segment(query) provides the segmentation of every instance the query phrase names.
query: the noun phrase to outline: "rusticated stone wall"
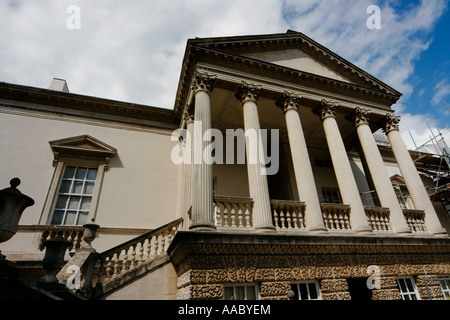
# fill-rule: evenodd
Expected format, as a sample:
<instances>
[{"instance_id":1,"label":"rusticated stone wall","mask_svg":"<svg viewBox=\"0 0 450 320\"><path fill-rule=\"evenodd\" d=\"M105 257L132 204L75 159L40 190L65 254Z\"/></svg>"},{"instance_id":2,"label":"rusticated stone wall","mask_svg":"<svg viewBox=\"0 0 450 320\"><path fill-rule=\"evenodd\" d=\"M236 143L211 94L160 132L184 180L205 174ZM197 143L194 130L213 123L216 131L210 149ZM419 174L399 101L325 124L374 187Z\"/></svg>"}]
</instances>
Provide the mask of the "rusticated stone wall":
<instances>
[{"instance_id":1,"label":"rusticated stone wall","mask_svg":"<svg viewBox=\"0 0 450 320\"><path fill-rule=\"evenodd\" d=\"M380 273L380 289L372 289L372 300L396 300L400 299L396 278L410 276L414 277L422 299L427 299L428 295L423 278L434 278L444 275L450 275L450 255L435 255L431 254L415 255L406 254L402 255L381 254L375 255L352 255L348 254L328 255L317 255L241 255L227 256L217 255L199 256L193 255L188 257L179 269L178 286L178 299L221 299L224 292L223 286L227 284L250 283L258 284L261 299L287 299L289 291L293 282L308 280L319 280L322 299L327 300L349 300L350 296L346 279L351 278L367 278L372 274L367 271L368 266L375 265L379 267ZM437 282L428 283L434 299L442 299L442 292Z\"/></svg>"},{"instance_id":2,"label":"rusticated stone wall","mask_svg":"<svg viewBox=\"0 0 450 320\"><path fill-rule=\"evenodd\" d=\"M222 242L206 242L203 238L201 243L180 243L172 253L178 276L178 288L177 299L223 299L224 286L234 284L258 284L260 299L288 299L288 293L291 288L291 283L315 280L319 281L322 300L351 300L347 279L354 278L366 279L374 273L368 271L368 266L376 266L380 276L380 286L372 290L372 300L397 300L401 299L396 279L400 277L414 277L421 299L428 299L428 292L425 285L425 279L435 278L445 276L450 277L450 247L447 240L442 245L435 242L428 242L435 245L423 245L419 240L398 240L406 245L383 245L382 240L368 244L355 244L355 239L351 238L352 244L303 244L287 243L282 245L268 242L267 237L262 239L260 244L255 244L255 239L248 243L226 243L228 238L223 239L219 236L214 236ZM438 282L427 282L433 299L442 299L443 295Z\"/></svg>"}]
</instances>

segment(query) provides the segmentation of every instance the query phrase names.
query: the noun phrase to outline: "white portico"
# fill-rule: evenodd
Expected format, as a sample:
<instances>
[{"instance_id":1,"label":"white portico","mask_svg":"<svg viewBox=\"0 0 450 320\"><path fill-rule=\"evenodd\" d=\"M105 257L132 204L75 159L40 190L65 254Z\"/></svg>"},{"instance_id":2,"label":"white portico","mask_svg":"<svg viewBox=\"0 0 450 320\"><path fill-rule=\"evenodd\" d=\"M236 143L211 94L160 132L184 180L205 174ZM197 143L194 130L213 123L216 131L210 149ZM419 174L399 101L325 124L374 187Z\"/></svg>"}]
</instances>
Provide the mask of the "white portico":
<instances>
[{"instance_id":1,"label":"white portico","mask_svg":"<svg viewBox=\"0 0 450 320\"><path fill-rule=\"evenodd\" d=\"M200 135L204 138L200 150L195 150L195 143L189 146L193 155L206 150L213 138L203 136L212 127L226 135L226 129L261 130L280 132L280 148L273 151L268 137L265 144L258 140L254 149L247 138L245 146L247 159L246 164L209 164L204 162L185 165L181 208L190 210L190 230L236 229L272 232L276 230L323 233L342 231L364 235L382 232L393 235L411 235L415 230L400 206L382 156L373 137L373 132L381 128L385 129L401 174L407 183L418 217L423 216L423 220L413 222L423 224L426 235L441 235L445 233L406 148L402 142L397 127L393 130L383 127L394 115L391 106L401 95L395 90L301 34L290 32L284 34L271 35L266 38L256 37L197 39L189 40L176 102L179 112L192 115L189 122L185 116L179 127L189 130L190 120L200 124L201 131L196 131L194 123L194 139ZM277 174L264 173L268 163L247 161L256 157L252 152L260 153L259 147L267 153L279 152ZM369 201L361 196L370 192ZM358 154L357 160L350 154Z\"/></svg>"}]
</instances>

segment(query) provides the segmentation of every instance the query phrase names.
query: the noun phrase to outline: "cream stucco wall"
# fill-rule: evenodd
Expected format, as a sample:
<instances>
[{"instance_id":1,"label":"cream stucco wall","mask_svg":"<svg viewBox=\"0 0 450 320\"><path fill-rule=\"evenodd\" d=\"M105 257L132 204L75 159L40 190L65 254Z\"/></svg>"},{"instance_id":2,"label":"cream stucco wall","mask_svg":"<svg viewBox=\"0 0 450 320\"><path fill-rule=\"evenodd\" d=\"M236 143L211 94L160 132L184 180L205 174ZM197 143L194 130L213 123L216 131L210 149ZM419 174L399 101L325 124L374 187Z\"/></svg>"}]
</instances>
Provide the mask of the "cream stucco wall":
<instances>
[{"instance_id":1,"label":"cream stucco wall","mask_svg":"<svg viewBox=\"0 0 450 320\"><path fill-rule=\"evenodd\" d=\"M44 204L55 169L52 165L53 155L49 141L87 134L117 149L118 155L111 160L109 171L105 172L98 204L96 223L102 227L117 228L131 228L152 229L176 219L176 202L172 195L176 195L178 179L178 168L171 160L171 151L176 142L171 142L170 131L156 131L127 129L95 123L85 123L71 119L39 117L6 113L0 113L0 188L9 187L9 180L14 177L19 177L22 182L18 189L35 200L35 205L26 209L20 221L20 225L37 225L41 221L48 221L48 213L43 211ZM25 251L36 246L36 236L31 236L30 232L22 232L22 239L19 231L11 241L0 245L0 250L6 250L13 247L18 251L21 246ZM117 242L112 240L114 236L107 236L114 245L135 236L125 235ZM26 243L22 246L18 245L22 240ZM110 247L107 243L101 247Z\"/></svg>"},{"instance_id":2,"label":"cream stucco wall","mask_svg":"<svg viewBox=\"0 0 450 320\"><path fill-rule=\"evenodd\" d=\"M176 299L177 289L177 274L172 264L168 263L159 268L155 269L136 281L134 281L120 289L105 297L105 300L172 300Z\"/></svg>"}]
</instances>

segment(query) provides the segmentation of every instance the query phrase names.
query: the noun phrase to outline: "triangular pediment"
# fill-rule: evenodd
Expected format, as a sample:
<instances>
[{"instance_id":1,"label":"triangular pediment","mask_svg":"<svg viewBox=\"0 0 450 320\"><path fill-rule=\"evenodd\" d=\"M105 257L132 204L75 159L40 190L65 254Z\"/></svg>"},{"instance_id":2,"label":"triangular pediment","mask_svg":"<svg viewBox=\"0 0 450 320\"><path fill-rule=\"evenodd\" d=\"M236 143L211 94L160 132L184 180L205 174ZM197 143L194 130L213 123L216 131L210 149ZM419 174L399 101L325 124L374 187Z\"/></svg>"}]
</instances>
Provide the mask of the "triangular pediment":
<instances>
[{"instance_id":1,"label":"triangular pediment","mask_svg":"<svg viewBox=\"0 0 450 320\"><path fill-rule=\"evenodd\" d=\"M285 33L262 35L215 38L199 38L191 40L191 44L200 47L212 49L237 55L243 57L276 65L318 76L351 84L400 97L401 94L386 84L320 44L300 32L289 30Z\"/></svg>"},{"instance_id":2,"label":"triangular pediment","mask_svg":"<svg viewBox=\"0 0 450 320\"><path fill-rule=\"evenodd\" d=\"M59 153L63 152L67 153L99 155L107 155L112 156L118 153L116 149L103 142L88 135L77 136L58 140L50 141L49 143L53 151Z\"/></svg>"},{"instance_id":3,"label":"triangular pediment","mask_svg":"<svg viewBox=\"0 0 450 320\"><path fill-rule=\"evenodd\" d=\"M304 52L295 48L288 49L273 51L267 51L243 54L244 56L255 59L275 64L297 70L345 82L352 83L352 82L338 73Z\"/></svg>"},{"instance_id":4,"label":"triangular pediment","mask_svg":"<svg viewBox=\"0 0 450 320\"><path fill-rule=\"evenodd\" d=\"M309 88L308 90L367 100L389 110L394 103L401 97L400 93L382 81L371 75L332 51L299 32L289 30L285 33L239 36L189 39L187 45L180 77L174 111L180 116L189 100L193 75L199 67L212 72L216 70L227 72L220 81L228 82L224 87L228 86L234 80L228 77L236 72L236 77L244 76L248 79L264 79L276 85L290 83L295 87Z\"/></svg>"}]
</instances>

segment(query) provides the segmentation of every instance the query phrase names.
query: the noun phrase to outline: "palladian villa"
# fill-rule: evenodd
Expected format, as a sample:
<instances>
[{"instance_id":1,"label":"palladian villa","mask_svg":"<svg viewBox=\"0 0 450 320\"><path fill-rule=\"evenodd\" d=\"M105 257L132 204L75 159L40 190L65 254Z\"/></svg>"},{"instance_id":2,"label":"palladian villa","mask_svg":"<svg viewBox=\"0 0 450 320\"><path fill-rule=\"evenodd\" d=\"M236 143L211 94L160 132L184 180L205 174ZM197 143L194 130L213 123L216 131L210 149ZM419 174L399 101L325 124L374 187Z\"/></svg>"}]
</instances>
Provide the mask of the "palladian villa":
<instances>
[{"instance_id":1,"label":"palladian villa","mask_svg":"<svg viewBox=\"0 0 450 320\"><path fill-rule=\"evenodd\" d=\"M23 211L16 225L0 217L0 272L4 272L1 298L33 297L94 299L279 300L413 300L450 299L450 250L449 155L408 150L400 134L401 120L391 108L402 95L398 91L301 33L289 30L278 34L188 39L173 107L168 109L71 93L65 80L54 78L48 89L0 82L0 165L1 213ZM62 246L59 263L50 263L51 252L58 245ZM33 201L18 205L15 197L29 198Z\"/></svg>"}]
</instances>

